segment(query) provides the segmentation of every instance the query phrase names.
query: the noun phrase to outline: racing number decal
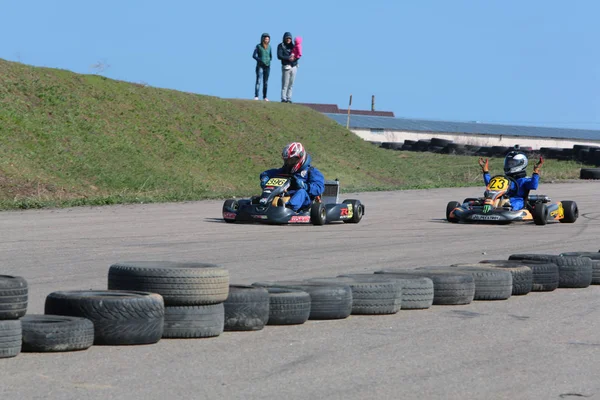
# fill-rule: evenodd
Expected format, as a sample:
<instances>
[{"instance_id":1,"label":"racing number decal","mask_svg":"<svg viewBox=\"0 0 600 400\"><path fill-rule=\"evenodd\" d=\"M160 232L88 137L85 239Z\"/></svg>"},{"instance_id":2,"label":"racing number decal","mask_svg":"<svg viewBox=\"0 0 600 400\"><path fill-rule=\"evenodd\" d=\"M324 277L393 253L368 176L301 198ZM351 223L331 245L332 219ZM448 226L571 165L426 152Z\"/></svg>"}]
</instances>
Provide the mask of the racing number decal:
<instances>
[{"instance_id":1,"label":"racing number decal","mask_svg":"<svg viewBox=\"0 0 600 400\"><path fill-rule=\"evenodd\" d=\"M353 214L353 208L352 204L347 204L347 215L346 213L347 218L352 218Z\"/></svg>"},{"instance_id":2,"label":"racing number decal","mask_svg":"<svg viewBox=\"0 0 600 400\"><path fill-rule=\"evenodd\" d=\"M288 180L284 178L270 178L266 184L266 186L270 186L277 187L281 186Z\"/></svg>"},{"instance_id":3,"label":"racing number decal","mask_svg":"<svg viewBox=\"0 0 600 400\"><path fill-rule=\"evenodd\" d=\"M489 182L488 187L491 190L501 190L508 189L509 182L508 179L501 177L495 177Z\"/></svg>"},{"instance_id":4,"label":"racing number decal","mask_svg":"<svg viewBox=\"0 0 600 400\"><path fill-rule=\"evenodd\" d=\"M340 211L340 216L343 217L347 217L348 213L348 209L346 208L342 208Z\"/></svg>"}]
</instances>

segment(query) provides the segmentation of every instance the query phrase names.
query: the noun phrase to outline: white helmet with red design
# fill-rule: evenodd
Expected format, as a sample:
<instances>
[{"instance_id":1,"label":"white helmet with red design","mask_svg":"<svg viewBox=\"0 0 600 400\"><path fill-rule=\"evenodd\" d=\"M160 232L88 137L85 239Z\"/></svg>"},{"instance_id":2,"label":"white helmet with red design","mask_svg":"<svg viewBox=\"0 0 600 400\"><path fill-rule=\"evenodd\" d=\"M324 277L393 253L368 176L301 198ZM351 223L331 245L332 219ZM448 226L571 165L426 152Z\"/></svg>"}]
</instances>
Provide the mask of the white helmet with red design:
<instances>
[{"instance_id":1,"label":"white helmet with red design","mask_svg":"<svg viewBox=\"0 0 600 400\"><path fill-rule=\"evenodd\" d=\"M288 169L290 173L295 173L300 170L306 161L307 154L302 144L298 142L292 142L284 147L282 152L282 156L284 163L284 167Z\"/></svg>"}]
</instances>

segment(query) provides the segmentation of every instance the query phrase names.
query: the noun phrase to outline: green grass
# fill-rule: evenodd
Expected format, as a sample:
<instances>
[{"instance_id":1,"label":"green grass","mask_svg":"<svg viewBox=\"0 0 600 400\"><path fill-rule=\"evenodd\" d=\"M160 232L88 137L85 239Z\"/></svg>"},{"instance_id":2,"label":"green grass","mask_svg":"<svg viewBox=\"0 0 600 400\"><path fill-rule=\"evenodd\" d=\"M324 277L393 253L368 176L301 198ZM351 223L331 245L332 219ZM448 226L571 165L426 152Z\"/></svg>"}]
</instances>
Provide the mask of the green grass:
<instances>
[{"instance_id":1,"label":"green grass","mask_svg":"<svg viewBox=\"0 0 600 400\"><path fill-rule=\"evenodd\" d=\"M152 87L108 79L101 76L76 74L68 71L36 67L0 60L0 163L0 205L1 209L209 199L251 195L257 193L259 172L281 165L280 151L289 141L301 141L313 157L313 164L322 170L327 179L340 179L342 191L392 190L452 186L474 186L482 184L476 157L449 156L380 149L361 139L324 115L298 105L225 99ZM577 178L581 164L549 161L545 164L542 180ZM491 159L492 172L501 170L501 160Z\"/></svg>"}]
</instances>

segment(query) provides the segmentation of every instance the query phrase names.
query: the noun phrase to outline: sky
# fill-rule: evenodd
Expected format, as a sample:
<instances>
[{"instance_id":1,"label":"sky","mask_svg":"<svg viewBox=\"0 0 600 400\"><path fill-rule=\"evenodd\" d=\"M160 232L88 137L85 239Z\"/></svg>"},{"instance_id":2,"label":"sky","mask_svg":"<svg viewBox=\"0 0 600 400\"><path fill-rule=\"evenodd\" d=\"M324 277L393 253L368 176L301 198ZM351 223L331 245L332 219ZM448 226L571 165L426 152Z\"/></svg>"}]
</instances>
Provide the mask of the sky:
<instances>
[{"instance_id":1,"label":"sky","mask_svg":"<svg viewBox=\"0 0 600 400\"><path fill-rule=\"evenodd\" d=\"M352 94L352 109L370 109L373 94L376 110L394 112L396 117L576 128L600 130L600 23L600 2L593 0L519 0L485 1L480 0L296 1L287 3L276 1L110 0L96 2L76 0L1 0L3 22L0 26L0 58L30 65L64 69L79 73L104 75L109 78L218 97L253 99L256 62L250 57L263 32L271 34L273 56L268 98L279 102L281 90L281 64L276 58L276 48L286 31L303 38L303 54L294 84L293 101L334 104L346 110Z\"/></svg>"}]
</instances>

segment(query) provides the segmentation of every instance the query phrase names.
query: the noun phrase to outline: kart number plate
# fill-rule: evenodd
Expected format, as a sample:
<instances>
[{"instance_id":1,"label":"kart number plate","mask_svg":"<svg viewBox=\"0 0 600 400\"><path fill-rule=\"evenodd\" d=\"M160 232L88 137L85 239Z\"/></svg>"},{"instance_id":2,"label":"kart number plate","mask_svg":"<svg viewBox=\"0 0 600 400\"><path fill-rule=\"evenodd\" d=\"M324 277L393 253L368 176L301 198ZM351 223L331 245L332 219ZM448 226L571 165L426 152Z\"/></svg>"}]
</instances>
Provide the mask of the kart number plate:
<instances>
[{"instance_id":1,"label":"kart number plate","mask_svg":"<svg viewBox=\"0 0 600 400\"><path fill-rule=\"evenodd\" d=\"M266 186L278 187L284 185L287 180L286 178L271 178L267 181Z\"/></svg>"},{"instance_id":2,"label":"kart number plate","mask_svg":"<svg viewBox=\"0 0 600 400\"><path fill-rule=\"evenodd\" d=\"M501 190L505 190L509 188L509 180L503 177L495 177L490 180L490 181L488 185L488 189L490 190L494 190L498 191Z\"/></svg>"}]
</instances>

